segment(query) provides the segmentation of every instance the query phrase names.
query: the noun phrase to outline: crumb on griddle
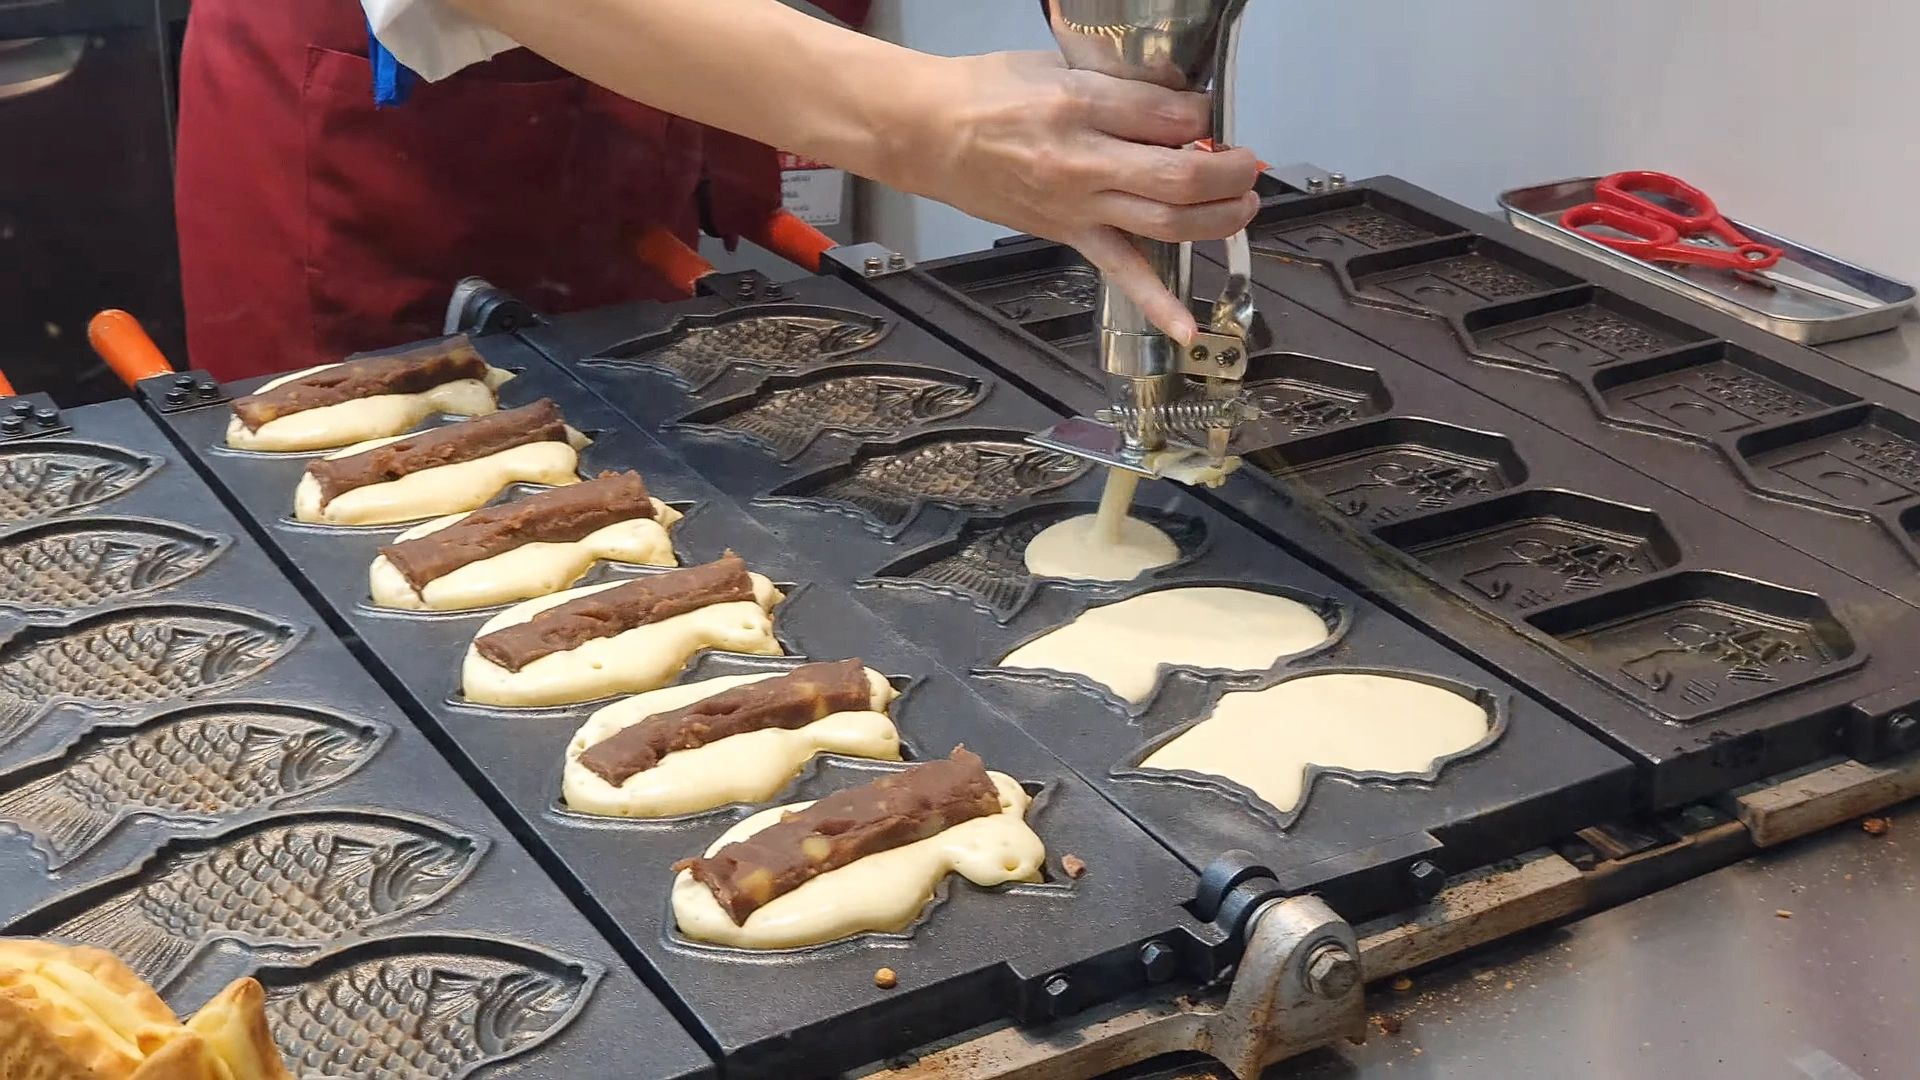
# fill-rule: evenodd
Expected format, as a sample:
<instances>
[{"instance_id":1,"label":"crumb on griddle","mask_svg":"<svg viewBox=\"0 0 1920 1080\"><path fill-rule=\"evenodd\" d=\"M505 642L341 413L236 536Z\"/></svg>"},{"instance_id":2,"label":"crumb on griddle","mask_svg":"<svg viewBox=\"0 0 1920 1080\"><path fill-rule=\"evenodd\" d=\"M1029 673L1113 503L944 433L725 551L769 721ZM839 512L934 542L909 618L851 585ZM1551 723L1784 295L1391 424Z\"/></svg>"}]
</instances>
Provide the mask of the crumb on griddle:
<instances>
[{"instance_id":1,"label":"crumb on griddle","mask_svg":"<svg viewBox=\"0 0 1920 1080\"><path fill-rule=\"evenodd\" d=\"M1078 879L1086 873L1088 867L1085 861L1074 855L1068 854L1062 857L1061 861L1062 869L1070 879Z\"/></svg>"},{"instance_id":2,"label":"crumb on griddle","mask_svg":"<svg viewBox=\"0 0 1920 1080\"><path fill-rule=\"evenodd\" d=\"M891 989L895 987L898 981L896 973L889 967L881 967L874 972L873 981L875 986L881 989Z\"/></svg>"},{"instance_id":3,"label":"crumb on griddle","mask_svg":"<svg viewBox=\"0 0 1920 1080\"><path fill-rule=\"evenodd\" d=\"M1863 819L1861 823L1862 830L1871 836L1883 836L1891 830L1891 819L1884 816L1875 816Z\"/></svg>"},{"instance_id":4,"label":"crumb on griddle","mask_svg":"<svg viewBox=\"0 0 1920 1080\"><path fill-rule=\"evenodd\" d=\"M1790 909L1777 909L1774 913L1777 918L1788 919L1792 917L1793 913Z\"/></svg>"},{"instance_id":5,"label":"crumb on griddle","mask_svg":"<svg viewBox=\"0 0 1920 1080\"><path fill-rule=\"evenodd\" d=\"M1403 1030L1403 1021L1397 1016L1386 1014L1377 1014L1371 1018L1374 1025L1383 1033L1387 1035L1397 1035Z\"/></svg>"}]
</instances>

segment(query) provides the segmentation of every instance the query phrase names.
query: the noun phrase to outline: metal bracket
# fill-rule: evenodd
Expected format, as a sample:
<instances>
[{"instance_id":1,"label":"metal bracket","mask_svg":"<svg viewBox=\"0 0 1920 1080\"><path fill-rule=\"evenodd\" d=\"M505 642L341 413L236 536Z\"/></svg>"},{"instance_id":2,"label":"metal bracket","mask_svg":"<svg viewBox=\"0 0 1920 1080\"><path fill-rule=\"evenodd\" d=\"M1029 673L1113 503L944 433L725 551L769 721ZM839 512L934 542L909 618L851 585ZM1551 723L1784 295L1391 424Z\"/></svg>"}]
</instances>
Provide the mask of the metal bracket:
<instances>
[{"instance_id":1,"label":"metal bracket","mask_svg":"<svg viewBox=\"0 0 1920 1080\"><path fill-rule=\"evenodd\" d=\"M1268 168L1266 174L1298 190L1316 194L1346 188L1349 178L1343 173L1326 169L1310 163L1295 163L1287 165Z\"/></svg>"},{"instance_id":2,"label":"metal bracket","mask_svg":"<svg viewBox=\"0 0 1920 1080\"><path fill-rule=\"evenodd\" d=\"M947 1080L962 1076L978 1080L1085 1080L1169 1053L1198 1052L1214 1056L1241 1080L1254 1080L1267 1065L1341 1040L1364 1041L1366 1025L1358 943L1352 929L1315 896L1268 899L1247 915L1247 944L1227 992L1168 1000L1164 994L1143 1003L1139 998L1080 1014L1075 1020L1038 1028L1003 1028L921 1056L914 1063L872 1074L890 1080Z\"/></svg>"},{"instance_id":3,"label":"metal bracket","mask_svg":"<svg viewBox=\"0 0 1920 1080\"><path fill-rule=\"evenodd\" d=\"M772 280L758 270L745 270L740 272L710 274L700 279L697 287L700 295L715 297L739 304L756 304L791 300L791 294L783 283Z\"/></svg>"},{"instance_id":4,"label":"metal bracket","mask_svg":"<svg viewBox=\"0 0 1920 1080\"><path fill-rule=\"evenodd\" d=\"M140 381L135 388L157 411L164 413L179 412L225 401L228 397L221 385L202 371L188 371L176 374L154 376Z\"/></svg>"},{"instance_id":5,"label":"metal bracket","mask_svg":"<svg viewBox=\"0 0 1920 1080\"><path fill-rule=\"evenodd\" d=\"M913 269L914 264L901 253L877 243L866 243L838 246L827 251L822 258L836 266L846 275L857 278L876 278Z\"/></svg>"},{"instance_id":6,"label":"metal bracket","mask_svg":"<svg viewBox=\"0 0 1920 1080\"><path fill-rule=\"evenodd\" d=\"M32 393L15 396L0 396L0 442L71 432L71 425L46 393Z\"/></svg>"},{"instance_id":7,"label":"metal bracket","mask_svg":"<svg viewBox=\"0 0 1920 1080\"><path fill-rule=\"evenodd\" d=\"M538 317L530 306L479 277L469 276L456 284L443 323L443 333L449 335L464 333L477 336L517 331L538 322Z\"/></svg>"}]
</instances>

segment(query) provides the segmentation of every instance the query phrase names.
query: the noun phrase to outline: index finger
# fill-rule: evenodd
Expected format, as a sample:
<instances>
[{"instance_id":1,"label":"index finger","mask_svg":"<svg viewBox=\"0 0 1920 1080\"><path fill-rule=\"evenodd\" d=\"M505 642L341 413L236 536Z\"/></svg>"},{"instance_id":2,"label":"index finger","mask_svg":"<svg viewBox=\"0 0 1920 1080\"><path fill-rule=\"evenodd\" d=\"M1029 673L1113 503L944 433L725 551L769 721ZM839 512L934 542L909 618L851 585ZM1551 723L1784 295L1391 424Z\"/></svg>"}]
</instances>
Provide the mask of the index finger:
<instances>
[{"instance_id":1,"label":"index finger","mask_svg":"<svg viewBox=\"0 0 1920 1080\"><path fill-rule=\"evenodd\" d=\"M1074 77L1080 80L1088 111L1088 122L1099 131L1130 141L1177 148L1212 135L1211 103L1207 94L1173 90L1158 85L1091 72L1077 72Z\"/></svg>"}]
</instances>

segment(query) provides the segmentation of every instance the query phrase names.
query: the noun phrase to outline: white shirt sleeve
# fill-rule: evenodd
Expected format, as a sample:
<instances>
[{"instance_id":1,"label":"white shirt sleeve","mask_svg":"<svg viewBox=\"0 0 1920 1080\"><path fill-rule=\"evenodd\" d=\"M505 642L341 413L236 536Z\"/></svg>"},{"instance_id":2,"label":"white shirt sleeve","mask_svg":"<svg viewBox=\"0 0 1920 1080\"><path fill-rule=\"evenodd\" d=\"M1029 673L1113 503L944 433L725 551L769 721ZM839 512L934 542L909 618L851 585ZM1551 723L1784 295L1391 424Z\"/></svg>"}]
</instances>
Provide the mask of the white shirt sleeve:
<instances>
[{"instance_id":1,"label":"white shirt sleeve","mask_svg":"<svg viewBox=\"0 0 1920 1080\"><path fill-rule=\"evenodd\" d=\"M440 80L465 67L517 47L513 39L464 15L442 0L361 0L375 37L404 65L428 81Z\"/></svg>"}]
</instances>

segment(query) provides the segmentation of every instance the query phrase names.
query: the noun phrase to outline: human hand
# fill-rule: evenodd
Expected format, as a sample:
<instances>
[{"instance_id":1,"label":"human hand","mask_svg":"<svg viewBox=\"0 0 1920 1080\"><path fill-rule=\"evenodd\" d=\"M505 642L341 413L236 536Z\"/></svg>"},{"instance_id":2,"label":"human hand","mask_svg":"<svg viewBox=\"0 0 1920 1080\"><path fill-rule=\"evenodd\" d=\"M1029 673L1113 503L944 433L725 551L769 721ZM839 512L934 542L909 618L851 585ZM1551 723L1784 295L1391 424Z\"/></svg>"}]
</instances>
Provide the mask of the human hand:
<instances>
[{"instance_id":1,"label":"human hand","mask_svg":"<svg viewBox=\"0 0 1920 1080\"><path fill-rule=\"evenodd\" d=\"M1075 247L1173 339L1188 345L1197 327L1186 302L1166 289L1125 233L1171 242L1220 239L1246 226L1257 210L1258 159L1244 148L1215 152L1181 148L1210 135L1211 116L1206 96L1069 68L1053 53L1003 53L959 58L931 58L925 75L904 88L885 182L948 203L970 214Z\"/></svg>"}]
</instances>

